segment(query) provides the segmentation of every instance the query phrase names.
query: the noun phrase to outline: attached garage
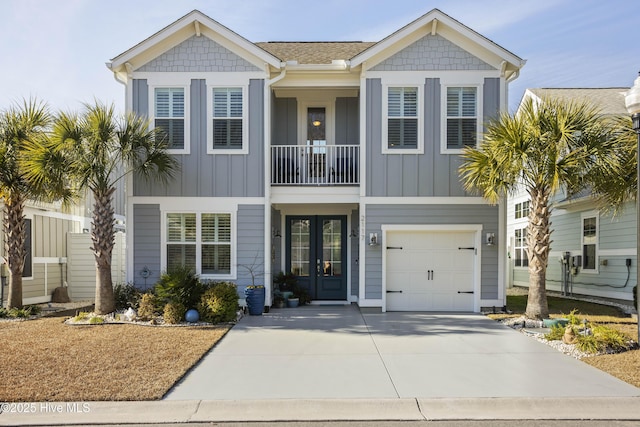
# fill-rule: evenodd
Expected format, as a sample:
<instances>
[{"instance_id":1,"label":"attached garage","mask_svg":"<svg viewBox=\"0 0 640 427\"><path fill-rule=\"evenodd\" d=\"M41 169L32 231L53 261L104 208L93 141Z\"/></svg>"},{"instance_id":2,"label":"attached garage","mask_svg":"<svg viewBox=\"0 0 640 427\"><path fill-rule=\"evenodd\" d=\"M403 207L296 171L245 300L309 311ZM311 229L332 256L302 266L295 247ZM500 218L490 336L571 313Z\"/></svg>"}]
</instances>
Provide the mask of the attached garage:
<instances>
[{"instance_id":1,"label":"attached garage","mask_svg":"<svg viewBox=\"0 0 640 427\"><path fill-rule=\"evenodd\" d=\"M480 244L481 226L477 225L420 226L388 225L383 227L383 297L385 311L449 311L470 312L479 310Z\"/></svg>"}]
</instances>

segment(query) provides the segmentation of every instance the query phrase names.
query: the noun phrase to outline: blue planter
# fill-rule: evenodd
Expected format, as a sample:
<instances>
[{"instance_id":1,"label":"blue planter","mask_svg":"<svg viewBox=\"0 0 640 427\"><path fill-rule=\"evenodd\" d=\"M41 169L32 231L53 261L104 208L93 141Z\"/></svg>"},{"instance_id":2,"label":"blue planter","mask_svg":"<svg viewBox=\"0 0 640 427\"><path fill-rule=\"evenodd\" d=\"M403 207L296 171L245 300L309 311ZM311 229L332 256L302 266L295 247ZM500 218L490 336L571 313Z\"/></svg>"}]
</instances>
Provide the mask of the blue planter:
<instances>
[{"instance_id":1,"label":"blue planter","mask_svg":"<svg viewBox=\"0 0 640 427\"><path fill-rule=\"evenodd\" d=\"M261 287L257 288L245 288L245 297L247 305L248 310L250 315L261 315L263 312L265 304L265 287Z\"/></svg>"}]
</instances>

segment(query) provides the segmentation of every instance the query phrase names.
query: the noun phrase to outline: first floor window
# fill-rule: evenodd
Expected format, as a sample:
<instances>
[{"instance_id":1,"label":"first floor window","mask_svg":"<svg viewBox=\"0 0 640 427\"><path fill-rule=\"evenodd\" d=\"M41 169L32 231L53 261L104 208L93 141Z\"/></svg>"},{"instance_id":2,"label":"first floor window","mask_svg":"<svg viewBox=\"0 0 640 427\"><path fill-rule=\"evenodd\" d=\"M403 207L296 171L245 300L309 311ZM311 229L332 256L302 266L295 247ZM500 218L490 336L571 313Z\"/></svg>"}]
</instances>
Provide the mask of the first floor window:
<instances>
[{"instance_id":1,"label":"first floor window","mask_svg":"<svg viewBox=\"0 0 640 427\"><path fill-rule=\"evenodd\" d=\"M231 274L231 215L227 213L167 213L167 239L166 262L167 270L183 266L191 269L198 274L209 275L226 275Z\"/></svg>"},{"instance_id":2,"label":"first floor window","mask_svg":"<svg viewBox=\"0 0 640 427\"><path fill-rule=\"evenodd\" d=\"M597 247L598 233L598 216L582 217L582 268L585 270L596 270Z\"/></svg>"},{"instance_id":3,"label":"first floor window","mask_svg":"<svg viewBox=\"0 0 640 427\"><path fill-rule=\"evenodd\" d=\"M514 267L528 267L527 242L527 228L525 227L523 228L515 229L514 252Z\"/></svg>"},{"instance_id":4,"label":"first floor window","mask_svg":"<svg viewBox=\"0 0 640 427\"><path fill-rule=\"evenodd\" d=\"M243 149L243 93L242 88L213 88L213 149Z\"/></svg>"},{"instance_id":5,"label":"first floor window","mask_svg":"<svg viewBox=\"0 0 640 427\"><path fill-rule=\"evenodd\" d=\"M447 149L461 149L467 146L475 147L477 140L477 87L447 87L446 110L446 143Z\"/></svg>"},{"instance_id":6,"label":"first floor window","mask_svg":"<svg viewBox=\"0 0 640 427\"><path fill-rule=\"evenodd\" d=\"M161 136L166 140L168 149L185 149L185 105L184 88L156 88L154 94L154 99L155 103L154 108L154 122L155 128L161 130Z\"/></svg>"}]
</instances>

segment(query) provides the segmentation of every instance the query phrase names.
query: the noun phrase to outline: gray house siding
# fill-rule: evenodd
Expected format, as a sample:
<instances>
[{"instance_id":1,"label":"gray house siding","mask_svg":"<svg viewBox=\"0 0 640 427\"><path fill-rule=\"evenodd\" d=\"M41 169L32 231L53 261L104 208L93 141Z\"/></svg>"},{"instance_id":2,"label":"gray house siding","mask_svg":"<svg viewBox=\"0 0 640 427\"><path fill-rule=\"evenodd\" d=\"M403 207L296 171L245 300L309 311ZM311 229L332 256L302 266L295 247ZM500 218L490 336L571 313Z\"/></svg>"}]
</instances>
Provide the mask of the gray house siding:
<instances>
[{"instance_id":1,"label":"gray house siding","mask_svg":"<svg viewBox=\"0 0 640 427\"><path fill-rule=\"evenodd\" d=\"M297 145L297 98L274 98L272 105L273 110L272 121L272 145Z\"/></svg>"},{"instance_id":2,"label":"gray house siding","mask_svg":"<svg viewBox=\"0 0 640 427\"><path fill-rule=\"evenodd\" d=\"M149 112L149 103L148 101L149 97L147 79L134 79L132 83L133 99L133 112L139 115L144 116L148 116Z\"/></svg>"},{"instance_id":3,"label":"gray house siding","mask_svg":"<svg viewBox=\"0 0 640 427\"><path fill-rule=\"evenodd\" d=\"M366 210L367 232L380 232L382 224L482 224L484 230L496 233L496 239L500 239L498 232L498 207L486 205L368 205ZM498 246L486 246L482 246L481 275L481 299L498 299ZM380 246L372 247L366 246L365 289L365 298L370 299L382 299L382 251L384 247L384 243Z\"/></svg>"},{"instance_id":4,"label":"gray house siding","mask_svg":"<svg viewBox=\"0 0 640 427\"><path fill-rule=\"evenodd\" d=\"M239 205L237 215L237 278L238 290L243 296L244 287L252 284L252 272L255 278L255 285L264 285L264 236L265 232L264 209L263 205Z\"/></svg>"},{"instance_id":5,"label":"gray house siding","mask_svg":"<svg viewBox=\"0 0 640 427\"><path fill-rule=\"evenodd\" d=\"M443 37L439 35L429 35L423 37L401 51L393 55L370 70L375 71L413 71L440 70L444 71L453 70L491 70L496 69Z\"/></svg>"},{"instance_id":6,"label":"gray house siding","mask_svg":"<svg viewBox=\"0 0 640 427\"><path fill-rule=\"evenodd\" d=\"M135 286L141 288L148 288L153 286L158 280L161 274L161 218L159 205L155 204L135 204L133 207L133 221L134 225L133 236L133 278ZM150 276L145 279L141 274L146 267L150 272Z\"/></svg>"},{"instance_id":7,"label":"gray house siding","mask_svg":"<svg viewBox=\"0 0 640 427\"><path fill-rule=\"evenodd\" d=\"M467 196L460 182L458 170L461 163L460 155L441 154L440 142L441 138L441 90L440 79L425 79L424 94L424 154L382 154L382 122L384 115L382 111L383 91L380 79L368 79L366 84L367 92L367 196L394 196ZM483 92L483 104L484 120L497 115L500 104L500 81L496 78L487 78L484 83Z\"/></svg>"},{"instance_id":8,"label":"gray house siding","mask_svg":"<svg viewBox=\"0 0 640 427\"><path fill-rule=\"evenodd\" d=\"M337 98L335 106L335 118L336 128L335 132L336 138L336 145L359 145L359 98L355 97L345 97L343 98Z\"/></svg>"},{"instance_id":9,"label":"gray house siding","mask_svg":"<svg viewBox=\"0 0 640 427\"><path fill-rule=\"evenodd\" d=\"M136 71L149 72L232 72L261 71L257 67L247 61L209 38L201 36L193 36L137 69Z\"/></svg>"},{"instance_id":10,"label":"gray house siding","mask_svg":"<svg viewBox=\"0 0 640 427\"><path fill-rule=\"evenodd\" d=\"M207 89L205 80L195 78L191 81L190 96L190 154L175 155L181 168L174 179L165 185L159 185L134 179L133 192L135 196L180 196L213 197L262 197L264 193L264 154L263 147L264 131L263 80L250 80L248 95L248 136L249 154L207 154ZM144 101L136 98L134 92L134 109L148 101L148 96Z\"/></svg>"}]
</instances>

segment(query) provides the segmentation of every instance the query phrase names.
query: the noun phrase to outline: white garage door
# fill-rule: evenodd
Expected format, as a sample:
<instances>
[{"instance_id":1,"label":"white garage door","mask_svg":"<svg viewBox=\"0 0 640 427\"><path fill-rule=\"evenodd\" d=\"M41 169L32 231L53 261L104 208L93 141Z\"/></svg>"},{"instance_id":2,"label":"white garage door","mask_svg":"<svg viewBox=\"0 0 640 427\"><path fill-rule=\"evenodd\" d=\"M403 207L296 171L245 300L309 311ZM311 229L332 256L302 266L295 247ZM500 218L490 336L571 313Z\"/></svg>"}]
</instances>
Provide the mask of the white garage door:
<instances>
[{"instance_id":1,"label":"white garage door","mask_svg":"<svg viewBox=\"0 0 640 427\"><path fill-rule=\"evenodd\" d=\"M474 311L474 298L475 232L459 231L388 231L383 249L386 253L386 307L388 311Z\"/></svg>"}]
</instances>

